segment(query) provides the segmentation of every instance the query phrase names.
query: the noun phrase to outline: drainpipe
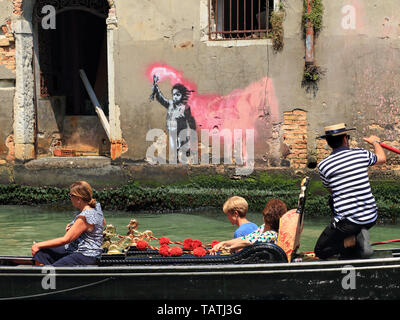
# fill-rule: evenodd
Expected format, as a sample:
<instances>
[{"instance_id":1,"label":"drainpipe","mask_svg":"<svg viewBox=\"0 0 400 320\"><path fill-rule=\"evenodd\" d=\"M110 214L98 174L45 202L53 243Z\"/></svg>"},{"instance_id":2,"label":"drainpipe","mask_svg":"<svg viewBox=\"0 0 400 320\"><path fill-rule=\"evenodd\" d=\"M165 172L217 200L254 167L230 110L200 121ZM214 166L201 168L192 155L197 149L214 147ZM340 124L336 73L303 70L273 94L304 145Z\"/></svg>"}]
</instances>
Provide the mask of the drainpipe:
<instances>
[{"instance_id":1,"label":"drainpipe","mask_svg":"<svg viewBox=\"0 0 400 320\"><path fill-rule=\"evenodd\" d=\"M314 62L314 30L309 19L307 20L306 33L306 47L305 62L306 66L308 65L312 65ZM311 0L307 0L307 14L309 14L312 12L311 3L310 5Z\"/></svg>"}]
</instances>

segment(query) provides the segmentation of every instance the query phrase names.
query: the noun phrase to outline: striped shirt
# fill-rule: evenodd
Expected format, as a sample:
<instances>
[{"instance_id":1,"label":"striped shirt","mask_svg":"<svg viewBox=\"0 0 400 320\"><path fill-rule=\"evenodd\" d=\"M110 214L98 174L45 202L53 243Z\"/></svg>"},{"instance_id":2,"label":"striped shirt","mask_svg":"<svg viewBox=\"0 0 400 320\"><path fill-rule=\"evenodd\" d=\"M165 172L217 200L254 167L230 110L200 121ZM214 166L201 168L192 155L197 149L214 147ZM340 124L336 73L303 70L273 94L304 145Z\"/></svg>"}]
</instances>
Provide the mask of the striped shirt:
<instances>
[{"instance_id":1,"label":"striped shirt","mask_svg":"<svg viewBox=\"0 0 400 320\"><path fill-rule=\"evenodd\" d=\"M343 219L346 219L357 224L366 224L375 221L377 217L377 208L376 203L371 191L368 174L368 167L374 165L377 161L377 156L373 153L364 149L351 149L347 147L342 147L334 150L329 156L319 163L318 168L321 180L324 186L332 191L332 195L334 212L334 220L337 222Z\"/></svg>"}]
</instances>

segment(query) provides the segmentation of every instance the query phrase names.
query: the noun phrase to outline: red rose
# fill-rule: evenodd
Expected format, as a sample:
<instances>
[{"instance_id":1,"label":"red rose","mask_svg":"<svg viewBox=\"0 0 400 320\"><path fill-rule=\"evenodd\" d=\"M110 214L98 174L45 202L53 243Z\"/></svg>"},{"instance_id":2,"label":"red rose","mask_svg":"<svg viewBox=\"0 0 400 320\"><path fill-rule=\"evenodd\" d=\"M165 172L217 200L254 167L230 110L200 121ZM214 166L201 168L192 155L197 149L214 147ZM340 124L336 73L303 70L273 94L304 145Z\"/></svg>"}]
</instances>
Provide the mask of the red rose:
<instances>
[{"instance_id":1,"label":"red rose","mask_svg":"<svg viewBox=\"0 0 400 320\"><path fill-rule=\"evenodd\" d=\"M148 248L148 244L147 242L143 240L139 240L138 242L137 240L136 247L137 249L143 251L147 249Z\"/></svg>"},{"instance_id":2,"label":"red rose","mask_svg":"<svg viewBox=\"0 0 400 320\"><path fill-rule=\"evenodd\" d=\"M167 237L161 237L159 240L159 244L161 245L168 244L170 243L170 239Z\"/></svg>"},{"instance_id":3,"label":"red rose","mask_svg":"<svg viewBox=\"0 0 400 320\"><path fill-rule=\"evenodd\" d=\"M167 245L165 244L161 246L159 250L159 254L163 256L168 256L170 255L169 251L170 247Z\"/></svg>"},{"instance_id":4,"label":"red rose","mask_svg":"<svg viewBox=\"0 0 400 320\"><path fill-rule=\"evenodd\" d=\"M192 244L193 240L190 238L188 238L184 240L183 243L183 248L184 250L188 250L188 251L192 250Z\"/></svg>"},{"instance_id":5,"label":"red rose","mask_svg":"<svg viewBox=\"0 0 400 320\"><path fill-rule=\"evenodd\" d=\"M173 247L169 249L170 256L181 256L183 252L181 248L179 247Z\"/></svg>"},{"instance_id":6,"label":"red rose","mask_svg":"<svg viewBox=\"0 0 400 320\"><path fill-rule=\"evenodd\" d=\"M193 240L192 245L192 249L194 249L198 247L201 247L202 245L202 241L198 240Z\"/></svg>"},{"instance_id":7,"label":"red rose","mask_svg":"<svg viewBox=\"0 0 400 320\"><path fill-rule=\"evenodd\" d=\"M213 240L211 243L211 248L212 248L221 241Z\"/></svg>"},{"instance_id":8,"label":"red rose","mask_svg":"<svg viewBox=\"0 0 400 320\"><path fill-rule=\"evenodd\" d=\"M193 250L193 255L198 256L196 257L200 257L205 256L206 252L206 250L205 249L201 247L198 247Z\"/></svg>"}]
</instances>

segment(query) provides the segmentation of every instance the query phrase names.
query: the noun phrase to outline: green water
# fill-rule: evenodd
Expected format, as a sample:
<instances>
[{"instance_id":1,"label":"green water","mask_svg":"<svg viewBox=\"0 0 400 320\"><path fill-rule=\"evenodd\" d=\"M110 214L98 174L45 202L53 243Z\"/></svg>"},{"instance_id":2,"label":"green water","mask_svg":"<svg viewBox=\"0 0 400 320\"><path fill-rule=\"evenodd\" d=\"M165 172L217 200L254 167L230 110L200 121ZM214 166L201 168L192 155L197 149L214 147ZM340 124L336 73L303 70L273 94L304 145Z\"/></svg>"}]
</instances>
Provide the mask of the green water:
<instances>
[{"instance_id":1,"label":"green water","mask_svg":"<svg viewBox=\"0 0 400 320\"><path fill-rule=\"evenodd\" d=\"M151 230L155 237L167 236L173 241L182 241L186 238L197 239L209 244L212 240L226 240L232 238L236 227L231 225L222 211L213 209L209 210L202 209L188 213L168 213L160 214L117 212L104 211L107 224L113 224L117 229L117 233L125 235L127 231L127 225L132 217L139 222L138 231ZM64 234L65 226L71 221L75 212L72 207L68 210L64 209L12 206L0 206L0 255L31 255L31 243L58 237ZM306 219L302 234L300 251L313 251L316 240L330 219ZM400 224L395 225L377 225L370 230L371 241L375 242L400 238ZM249 213L247 217L258 225L262 225L262 217L260 213ZM398 243L377 246L380 248L400 247Z\"/></svg>"}]
</instances>

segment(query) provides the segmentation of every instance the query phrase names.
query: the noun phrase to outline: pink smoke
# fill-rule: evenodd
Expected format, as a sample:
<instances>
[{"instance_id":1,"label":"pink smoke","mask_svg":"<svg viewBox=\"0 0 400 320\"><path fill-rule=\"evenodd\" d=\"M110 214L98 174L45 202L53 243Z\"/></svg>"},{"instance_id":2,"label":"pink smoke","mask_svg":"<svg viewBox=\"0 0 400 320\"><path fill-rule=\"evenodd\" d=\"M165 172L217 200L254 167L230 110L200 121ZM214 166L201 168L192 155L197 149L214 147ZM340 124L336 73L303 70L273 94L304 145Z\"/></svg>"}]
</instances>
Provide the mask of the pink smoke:
<instances>
[{"instance_id":1,"label":"pink smoke","mask_svg":"<svg viewBox=\"0 0 400 320\"><path fill-rule=\"evenodd\" d=\"M165 64L155 63L148 68L147 75L149 81L153 82L153 75L158 75L160 82L168 80L172 86L177 83L185 85L187 89L195 91L191 95L188 101L193 116L199 129L206 129L210 130L217 129L220 131L224 129L241 129L244 131L247 129L254 129L257 136L256 125L256 121L267 112L272 122L276 122L279 118L279 110L272 79L265 77L249 85L243 89L236 89L227 95L223 96L216 94L210 94L204 95L198 94L196 85L184 78L182 73Z\"/></svg>"}]
</instances>

